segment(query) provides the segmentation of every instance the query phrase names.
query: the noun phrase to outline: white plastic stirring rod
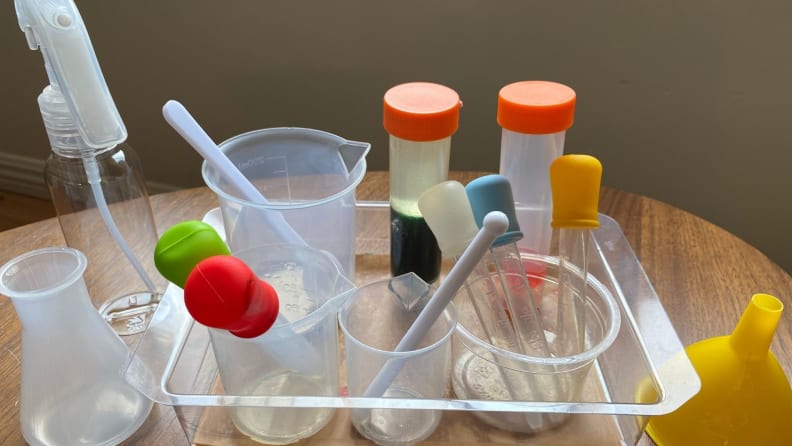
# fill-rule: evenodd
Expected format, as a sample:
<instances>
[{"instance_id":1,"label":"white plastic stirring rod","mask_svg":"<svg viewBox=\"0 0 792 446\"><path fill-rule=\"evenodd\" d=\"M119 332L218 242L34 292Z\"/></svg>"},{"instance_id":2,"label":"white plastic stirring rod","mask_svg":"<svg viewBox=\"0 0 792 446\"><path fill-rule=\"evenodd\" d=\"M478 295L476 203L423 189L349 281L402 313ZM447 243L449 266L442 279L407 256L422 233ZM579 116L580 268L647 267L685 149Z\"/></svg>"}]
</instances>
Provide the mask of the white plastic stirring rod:
<instances>
[{"instance_id":1,"label":"white plastic stirring rod","mask_svg":"<svg viewBox=\"0 0 792 446\"><path fill-rule=\"evenodd\" d=\"M163 107L163 115L165 119L211 166L219 171L224 179L230 183L244 199L257 204L265 205L270 203L219 148L181 103L170 99ZM287 243L307 246L306 242L289 224L279 212L272 210L261 210L263 216L282 242Z\"/></svg>"},{"instance_id":2,"label":"white plastic stirring rod","mask_svg":"<svg viewBox=\"0 0 792 446\"><path fill-rule=\"evenodd\" d=\"M457 292L496 238L505 232L508 226L508 218L502 212L492 212L485 217L483 225L440 286L421 311L394 350L394 352L404 352L414 349L420 342ZM366 390L363 396L372 397L381 397L403 367L404 358L393 358L387 361Z\"/></svg>"}]
</instances>

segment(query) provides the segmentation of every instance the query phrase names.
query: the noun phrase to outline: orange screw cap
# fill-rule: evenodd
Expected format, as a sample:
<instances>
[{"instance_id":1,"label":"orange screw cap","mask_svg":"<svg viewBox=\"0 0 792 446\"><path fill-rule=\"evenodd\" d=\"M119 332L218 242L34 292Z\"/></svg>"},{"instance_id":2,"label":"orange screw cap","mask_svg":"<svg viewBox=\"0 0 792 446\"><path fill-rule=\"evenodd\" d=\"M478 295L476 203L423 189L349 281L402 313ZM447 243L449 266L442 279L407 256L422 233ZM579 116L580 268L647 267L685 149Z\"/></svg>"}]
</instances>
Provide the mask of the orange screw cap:
<instances>
[{"instance_id":1,"label":"orange screw cap","mask_svg":"<svg viewBox=\"0 0 792 446\"><path fill-rule=\"evenodd\" d=\"M550 134L565 131L573 125L576 100L576 94L573 89L563 84L546 81L522 81L507 85L499 91L498 102L497 121L502 128L516 132L528 134Z\"/></svg>"},{"instance_id":2,"label":"orange screw cap","mask_svg":"<svg viewBox=\"0 0 792 446\"><path fill-rule=\"evenodd\" d=\"M457 130L461 103L459 96L453 89L439 84L424 82L413 82L398 85L391 88L384 94L383 123L384 127L388 133L402 139L413 141L432 141L442 139L452 135Z\"/></svg>"}]
</instances>

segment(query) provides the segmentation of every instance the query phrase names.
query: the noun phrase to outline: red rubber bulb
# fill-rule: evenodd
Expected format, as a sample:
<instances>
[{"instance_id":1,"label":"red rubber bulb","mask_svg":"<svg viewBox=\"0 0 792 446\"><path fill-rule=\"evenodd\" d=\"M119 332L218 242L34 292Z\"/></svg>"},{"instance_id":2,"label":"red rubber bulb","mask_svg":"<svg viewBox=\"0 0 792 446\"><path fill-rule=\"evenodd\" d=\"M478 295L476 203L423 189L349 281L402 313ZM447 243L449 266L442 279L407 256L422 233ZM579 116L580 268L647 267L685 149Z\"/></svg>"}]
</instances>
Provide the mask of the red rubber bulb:
<instances>
[{"instance_id":1,"label":"red rubber bulb","mask_svg":"<svg viewBox=\"0 0 792 446\"><path fill-rule=\"evenodd\" d=\"M267 331L276 321L279 310L279 303L276 291L266 282L258 278L254 272L241 260L232 256L220 255L206 258L197 264L187 278L184 287L184 300L188 311L196 321L209 327L224 329L239 337L246 338L256 337Z\"/></svg>"}]
</instances>

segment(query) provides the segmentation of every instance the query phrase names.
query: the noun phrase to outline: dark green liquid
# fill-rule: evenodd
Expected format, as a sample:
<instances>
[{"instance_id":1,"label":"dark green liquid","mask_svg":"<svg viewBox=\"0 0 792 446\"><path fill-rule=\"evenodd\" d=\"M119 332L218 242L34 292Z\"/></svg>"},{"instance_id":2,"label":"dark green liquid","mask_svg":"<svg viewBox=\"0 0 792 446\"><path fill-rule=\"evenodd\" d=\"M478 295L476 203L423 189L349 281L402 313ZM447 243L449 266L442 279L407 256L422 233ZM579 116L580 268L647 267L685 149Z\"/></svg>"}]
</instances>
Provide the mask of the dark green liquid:
<instances>
[{"instance_id":1,"label":"dark green liquid","mask_svg":"<svg viewBox=\"0 0 792 446\"><path fill-rule=\"evenodd\" d=\"M410 272L417 274L421 279L428 283L432 283L436 281L439 275L441 266L441 253L436 240L431 230L423 218L404 215L396 211L391 206L391 274L396 276Z\"/></svg>"}]
</instances>

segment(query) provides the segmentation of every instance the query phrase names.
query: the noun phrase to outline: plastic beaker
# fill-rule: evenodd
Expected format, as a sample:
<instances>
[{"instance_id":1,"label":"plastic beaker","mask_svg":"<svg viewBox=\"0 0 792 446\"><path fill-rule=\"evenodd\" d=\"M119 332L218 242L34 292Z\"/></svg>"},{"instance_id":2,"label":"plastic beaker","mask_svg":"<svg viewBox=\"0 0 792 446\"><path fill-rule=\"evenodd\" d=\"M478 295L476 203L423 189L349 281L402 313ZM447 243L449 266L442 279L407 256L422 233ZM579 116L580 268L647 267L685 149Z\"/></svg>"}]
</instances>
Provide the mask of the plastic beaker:
<instances>
[{"instance_id":1,"label":"plastic beaker","mask_svg":"<svg viewBox=\"0 0 792 446\"><path fill-rule=\"evenodd\" d=\"M256 203L242 198L234 185L204 161L202 172L204 183L218 195L228 244L232 252L264 244L295 242L281 239L278 232L263 217L265 213L279 212L309 247L330 252L338 261L346 277L354 277L355 245L355 188L362 180L366 170L365 156L370 148L368 143L350 141L324 131L302 128L270 128L250 132L230 138L219 145L221 150L266 199L268 203Z\"/></svg>"},{"instance_id":2,"label":"plastic beaker","mask_svg":"<svg viewBox=\"0 0 792 446\"><path fill-rule=\"evenodd\" d=\"M408 273L394 278L377 281L356 289L344 303L339 314L339 322L343 333L348 394L352 397L364 395L372 382L388 361L401 361L401 369L382 395L375 397L418 398L443 398L448 386L451 360L450 340L456 323L454 305L449 305L434 323L423 340L416 349L402 352L393 351L420 312L418 308L407 308L402 302L419 300L435 291L414 273ZM442 411L379 408L375 409L356 409L351 412L352 424L362 435L381 445L392 446L409 445L427 438L434 432L442 417ZM406 297L396 293L410 293Z\"/></svg>"},{"instance_id":3,"label":"plastic beaker","mask_svg":"<svg viewBox=\"0 0 792 446\"><path fill-rule=\"evenodd\" d=\"M459 293L454 300L459 320L454 338L454 366L452 374L453 388L458 398L508 401L569 402L580 401L588 372L596 358L609 348L618 335L621 321L618 305L606 287L590 274L585 294L586 316L585 350L573 356L562 357L557 355L556 309L558 285L558 259L546 256L528 255L529 260L543 266L547 274L528 278L543 281L543 295L535 296L543 322L551 357L521 355L495 346L485 341L486 337L472 305L466 293ZM536 433L555 427L568 417L563 413L473 412L477 417L494 427L515 432Z\"/></svg>"},{"instance_id":4,"label":"plastic beaker","mask_svg":"<svg viewBox=\"0 0 792 446\"><path fill-rule=\"evenodd\" d=\"M136 431L147 418L153 403L124 381L120 373L128 358L128 348L92 306L83 277L87 262L85 255L73 248L48 248L28 252L11 260L0 269L0 292L11 299L22 325L22 342L20 420L24 438L30 445L117 445Z\"/></svg>"},{"instance_id":5,"label":"plastic beaker","mask_svg":"<svg viewBox=\"0 0 792 446\"><path fill-rule=\"evenodd\" d=\"M344 293L354 289L354 285L341 274L331 257L320 251L306 247L280 244L256 247L233 253L241 259L262 279L268 282L278 293L281 313L289 322L275 325L262 335L251 339L239 338L225 330L209 329L210 337L225 392L230 395L301 396L334 396L339 395L337 310ZM272 444L287 444L312 435L324 427L332 418L335 409L324 407L281 408L241 406L232 409L231 418L238 430L256 441ZM270 353L285 351L307 360L285 361ZM298 369L289 366L295 363L311 365ZM310 347L309 353L297 347L302 344ZM291 351L283 346L295 346Z\"/></svg>"}]
</instances>

